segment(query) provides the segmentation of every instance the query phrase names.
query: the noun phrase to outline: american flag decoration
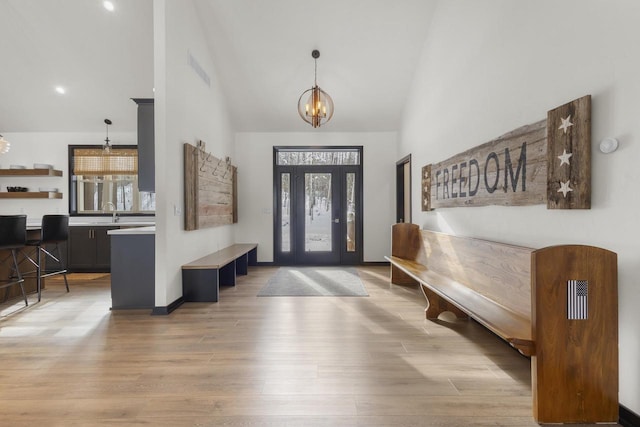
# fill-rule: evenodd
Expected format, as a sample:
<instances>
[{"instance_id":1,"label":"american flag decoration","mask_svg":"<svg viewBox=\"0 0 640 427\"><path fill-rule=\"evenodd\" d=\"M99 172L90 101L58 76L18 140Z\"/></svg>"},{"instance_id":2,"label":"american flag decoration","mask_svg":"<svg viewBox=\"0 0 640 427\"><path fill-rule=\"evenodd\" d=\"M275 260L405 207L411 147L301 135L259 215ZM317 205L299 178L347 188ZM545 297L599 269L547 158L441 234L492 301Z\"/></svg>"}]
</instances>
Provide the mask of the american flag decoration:
<instances>
[{"instance_id":1,"label":"american flag decoration","mask_svg":"<svg viewBox=\"0 0 640 427\"><path fill-rule=\"evenodd\" d=\"M568 280L568 319L583 320L588 319L588 280Z\"/></svg>"}]
</instances>

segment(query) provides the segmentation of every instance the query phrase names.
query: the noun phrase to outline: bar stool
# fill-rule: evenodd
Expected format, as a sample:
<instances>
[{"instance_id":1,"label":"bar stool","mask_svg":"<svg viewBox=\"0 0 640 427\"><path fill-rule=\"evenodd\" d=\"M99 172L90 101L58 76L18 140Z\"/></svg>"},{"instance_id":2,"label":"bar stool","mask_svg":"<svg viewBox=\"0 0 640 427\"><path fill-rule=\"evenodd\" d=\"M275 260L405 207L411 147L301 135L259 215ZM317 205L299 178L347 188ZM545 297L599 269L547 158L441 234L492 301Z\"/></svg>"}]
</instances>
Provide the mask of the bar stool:
<instances>
[{"instance_id":1,"label":"bar stool","mask_svg":"<svg viewBox=\"0 0 640 427\"><path fill-rule=\"evenodd\" d=\"M13 265L9 265L8 279L0 280L0 288L6 288L19 283L25 301L25 305L28 306L27 296L24 287L24 279L19 269L17 258L17 251L25 247L26 241L26 215L0 215L0 250L7 250L12 253L2 260L3 265L12 257Z\"/></svg>"},{"instance_id":2,"label":"bar stool","mask_svg":"<svg viewBox=\"0 0 640 427\"><path fill-rule=\"evenodd\" d=\"M27 257L36 266L36 270L38 297L39 302L41 299L41 292L42 288L41 283L42 278L59 274L63 274L64 279L67 292L69 292L69 287L66 274L67 272L66 266L61 254L59 244L67 241L69 233L69 219L68 215L44 215L42 218L40 238L26 241L26 246L37 247L37 261ZM47 259L51 259L56 264L55 268L47 268ZM47 245L54 247L47 249ZM41 258L44 253L45 259Z\"/></svg>"}]
</instances>

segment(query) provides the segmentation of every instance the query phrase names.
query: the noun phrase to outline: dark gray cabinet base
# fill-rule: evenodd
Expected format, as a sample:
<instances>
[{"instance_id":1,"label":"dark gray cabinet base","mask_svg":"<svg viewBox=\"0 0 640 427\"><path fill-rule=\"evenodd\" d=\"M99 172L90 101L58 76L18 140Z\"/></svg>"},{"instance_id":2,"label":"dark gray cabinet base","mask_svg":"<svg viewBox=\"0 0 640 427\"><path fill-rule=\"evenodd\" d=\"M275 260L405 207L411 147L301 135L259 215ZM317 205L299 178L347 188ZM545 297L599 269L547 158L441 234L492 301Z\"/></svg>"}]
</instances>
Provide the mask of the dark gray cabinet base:
<instances>
[{"instance_id":1,"label":"dark gray cabinet base","mask_svg":"<svg viewBox=\"0 0 640 427\"><path fill-rule=\"evenodd\" d=\"M69 231L67 269L71 272L110 272L110 239L107 233L110 230L120 228L117 226L101 226L97 227L81 226L70 226Z\"/></svg>"},{"instance_id":2,"label":"dark gray cabinet base","mask_svg":"<svg viewBox=\"0 0 640 427\"><path fill-rule=\"evenodd\" d=\"M112 309L133 309L154 308L155 304L155 235L151 234L119 235L114 234L111 237L111 287Z\"/></svg>"}]
</instances>

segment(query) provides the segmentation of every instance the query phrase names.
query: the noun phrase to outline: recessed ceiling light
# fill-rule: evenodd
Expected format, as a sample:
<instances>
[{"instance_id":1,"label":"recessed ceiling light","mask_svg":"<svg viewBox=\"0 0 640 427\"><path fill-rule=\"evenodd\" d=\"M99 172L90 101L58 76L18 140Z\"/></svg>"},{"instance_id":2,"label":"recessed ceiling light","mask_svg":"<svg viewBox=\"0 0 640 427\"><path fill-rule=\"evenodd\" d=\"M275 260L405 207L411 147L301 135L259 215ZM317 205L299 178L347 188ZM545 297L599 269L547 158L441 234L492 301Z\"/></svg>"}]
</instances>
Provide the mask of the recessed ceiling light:
<instances>
[{"instance_id":1,"label":"recessed ceiling light","mask_svg":"<svg viewBox=\"0 0 640 427\"><path fill-rule=\"evenodd\" d=\"M104 8L109 11L112 12L113 12L115 8L113 3L110 1L104 1L103 4Z\"/></svg>"},{"instance_id":2,"label":"recessed ceiling light","mask_svg":"<svg viewBox=\"0 0 640 427\"><path fill-rule=\"evenodd\" d=\"M64 87L60 86L56 86L58 87L55 87L55 91L59 94L65 94L66 91Z\"/></svg>"}]
</instances>

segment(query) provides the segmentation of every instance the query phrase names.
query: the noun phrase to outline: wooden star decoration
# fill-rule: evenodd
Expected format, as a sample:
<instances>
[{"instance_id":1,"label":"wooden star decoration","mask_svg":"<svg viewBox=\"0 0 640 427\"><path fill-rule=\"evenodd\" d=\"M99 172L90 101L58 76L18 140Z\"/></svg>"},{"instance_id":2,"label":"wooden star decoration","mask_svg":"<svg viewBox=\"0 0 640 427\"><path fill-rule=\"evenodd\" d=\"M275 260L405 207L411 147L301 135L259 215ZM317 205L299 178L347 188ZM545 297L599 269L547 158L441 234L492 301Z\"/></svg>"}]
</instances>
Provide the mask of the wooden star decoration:
<instances>
[{"instance_id":1,"label":"wooden star decoration","mask_svg":"<svg viewBox=\"0 0 640 427\"><path fill-rule=\"evenodd\" d=\"M569 162L570 157L574 154L570 153L567 153L565 148L563 151L563 153L561 156L557 156L560 160L561 161L560 166L564 165L565 164L570 166L570 160Z\"/></svg>"},{"instance_id":2,"label":"wooden star decoration","mask_svg":"<svg viewBox=\"0 0 640 427\"><path fill-rule=\"evenodd\" d=\"M562 129L564 133L565 134L566 134L569 127L573 126L573 123L570 122L571 115L570 115L565 119L566 118L561 118L562 125L557 129Z\"/></svg>"},{"instance_id":3,"label":"wooden star decoration","mask_svg":"<svg viewBox=\"0 0 640 427\"><path fill-rule=\"evenodd\" d=\"M560 184L561 188L557 190L557 192L561 192L563 193L563 197L566 198L568 192L572 192L574 190L569 187L570 181L565 181L567 182L560 182Z\"/></svg>"}]
</instances>

